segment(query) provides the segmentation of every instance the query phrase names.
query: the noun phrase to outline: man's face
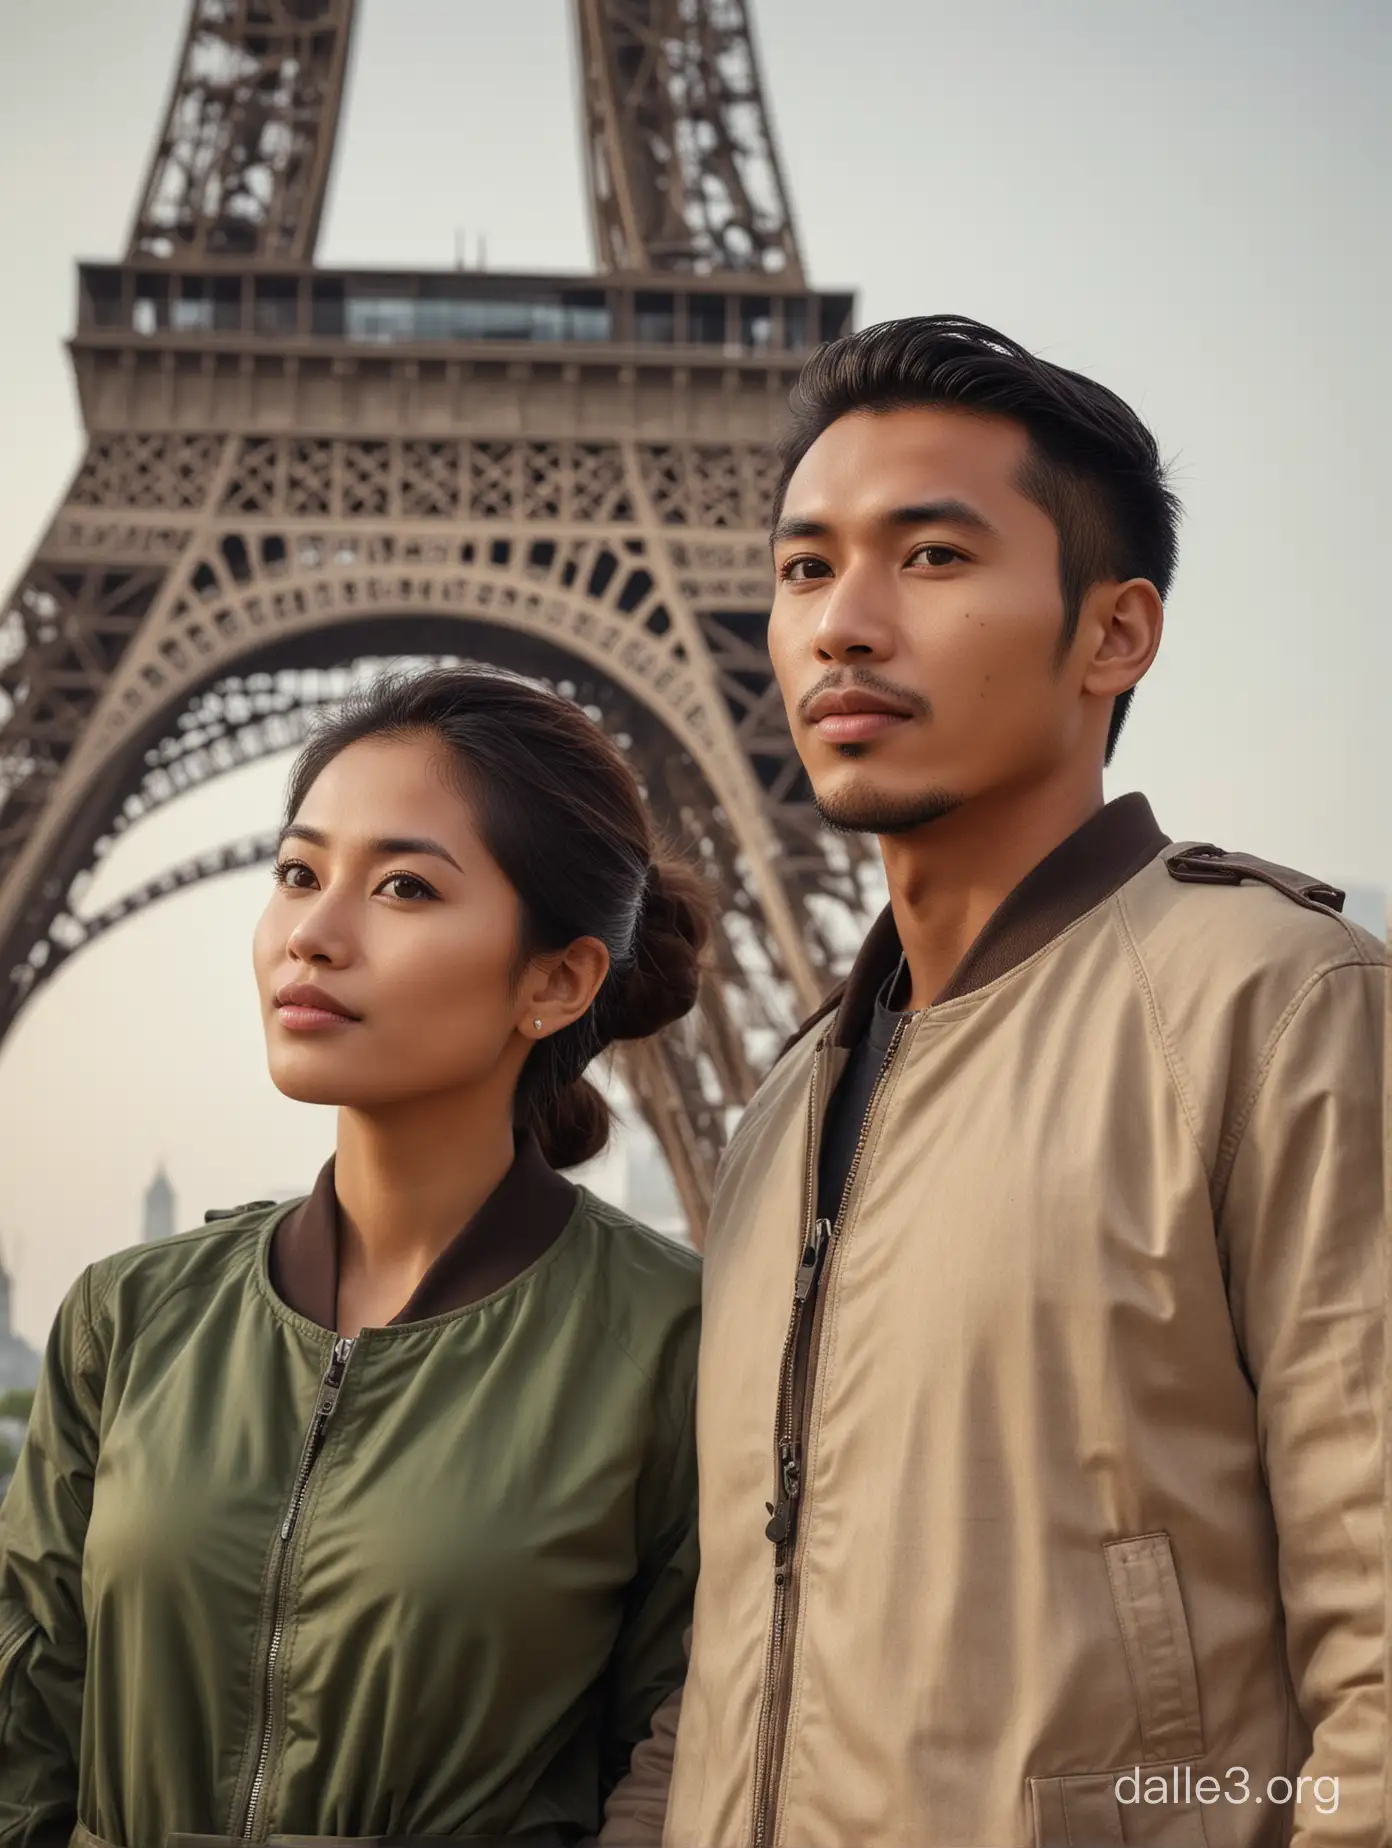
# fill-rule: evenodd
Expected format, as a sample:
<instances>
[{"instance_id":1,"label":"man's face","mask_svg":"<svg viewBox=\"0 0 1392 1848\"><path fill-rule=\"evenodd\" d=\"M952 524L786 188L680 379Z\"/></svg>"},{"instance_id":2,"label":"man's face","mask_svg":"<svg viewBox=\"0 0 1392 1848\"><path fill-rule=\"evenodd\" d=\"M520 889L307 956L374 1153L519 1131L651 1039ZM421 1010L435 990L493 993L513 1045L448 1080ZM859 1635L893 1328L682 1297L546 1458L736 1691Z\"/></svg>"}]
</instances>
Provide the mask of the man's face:
<instances>
[{"instance_id":1,"label":"man's face","mask_svg":"<svg viewBox=\"0 0 1392 1848\"><path fill-rule=\"evenodd\" d=\"M1107 710L1083 696L1087 632L1060 665L1063 616L1057 532L1050 518L1016 484L1030 447L1025 430L1007 419L933 408L844 415L816 440L792 476L774 543L777 586L769 626L770 651L796 743L825 819L839 827L888 835L921 826L971 799L1035 782L1104 732Z\"/></svg>"}]
</instances>

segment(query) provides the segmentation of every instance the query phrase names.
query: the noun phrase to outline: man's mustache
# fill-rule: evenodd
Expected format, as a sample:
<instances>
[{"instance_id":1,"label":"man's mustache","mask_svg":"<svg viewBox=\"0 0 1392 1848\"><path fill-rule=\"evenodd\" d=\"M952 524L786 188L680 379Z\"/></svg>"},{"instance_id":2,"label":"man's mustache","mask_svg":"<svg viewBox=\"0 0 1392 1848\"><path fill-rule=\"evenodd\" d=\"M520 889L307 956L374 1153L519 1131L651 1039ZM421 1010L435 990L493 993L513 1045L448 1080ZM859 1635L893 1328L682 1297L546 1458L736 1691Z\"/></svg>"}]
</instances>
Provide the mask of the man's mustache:
<instances>
[{"instance_id":1,"label":"man's mustache","mask_svg":"<svg viewBox=\"0 0 1392 1848\"><path fill-rule=\"evenodd\" d=\"M843 691L852 687L879 694L908 706L916 717L927 719L932 717L931 704L925 697L865 668L831 669L799 698L797 709L800 718L805 715L812 702L826 693Z\"/></svg>"}]
</instances>

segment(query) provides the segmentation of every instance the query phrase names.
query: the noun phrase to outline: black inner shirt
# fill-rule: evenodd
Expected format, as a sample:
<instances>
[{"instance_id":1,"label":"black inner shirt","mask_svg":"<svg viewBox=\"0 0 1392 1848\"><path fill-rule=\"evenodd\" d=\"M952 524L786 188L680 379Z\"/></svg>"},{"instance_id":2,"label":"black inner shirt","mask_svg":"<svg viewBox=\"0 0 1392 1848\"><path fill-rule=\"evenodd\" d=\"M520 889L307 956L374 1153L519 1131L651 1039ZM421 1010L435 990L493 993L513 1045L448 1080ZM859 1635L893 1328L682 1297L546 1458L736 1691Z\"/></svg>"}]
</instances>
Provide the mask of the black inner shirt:
<instances>
[{"instance_id":1,"label":"black inner shirt","mask_svg":"<svg viewBox=\"0 0 1392 1848\"><path fill-rule=\"evenodd\" d=\"M874 1092L897 1027L905 1015L902 1007L894 1004L908 998L907 964L902 956L898 967L880 988L867 1029L856 1043L829 1103L819 1153L817 1217L834 1222L839 1214L849 1172Z\"/></svg>"}]
</instances>

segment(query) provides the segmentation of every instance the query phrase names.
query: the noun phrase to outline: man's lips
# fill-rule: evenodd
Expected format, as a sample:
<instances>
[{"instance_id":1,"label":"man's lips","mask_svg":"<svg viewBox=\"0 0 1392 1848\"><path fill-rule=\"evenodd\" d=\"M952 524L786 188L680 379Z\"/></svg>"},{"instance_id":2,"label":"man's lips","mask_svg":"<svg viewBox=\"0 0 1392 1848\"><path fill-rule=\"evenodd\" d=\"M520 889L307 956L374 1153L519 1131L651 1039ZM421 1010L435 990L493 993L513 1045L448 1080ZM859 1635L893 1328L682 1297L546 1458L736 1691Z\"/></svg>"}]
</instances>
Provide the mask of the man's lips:
<instances>
[{"instance_id":1,"label":"man's lips","mask_svg":"<svg viewBox=\"0 0 1392 1848\"><path fill-rule=\"evenodd\" d=\"M275 997L277 1018L281 1025L292 1031L303 1031L339 1027L357 1022L359 1018L327 992L309 984L291 984L279 990Z\"/></svg>"},{"instance_id":2,"label":"man's lips","mask_svg":"<svg viewBox=\"0 0 1392 1848\"><path fill-rule=\"evenodd\" d=\"M907 704L867 689L849 688L838 691L827 691L810 702L804 716L822 738L833 744L860 741L880 734L914 717Z\"/></svg>"}]
</instances>

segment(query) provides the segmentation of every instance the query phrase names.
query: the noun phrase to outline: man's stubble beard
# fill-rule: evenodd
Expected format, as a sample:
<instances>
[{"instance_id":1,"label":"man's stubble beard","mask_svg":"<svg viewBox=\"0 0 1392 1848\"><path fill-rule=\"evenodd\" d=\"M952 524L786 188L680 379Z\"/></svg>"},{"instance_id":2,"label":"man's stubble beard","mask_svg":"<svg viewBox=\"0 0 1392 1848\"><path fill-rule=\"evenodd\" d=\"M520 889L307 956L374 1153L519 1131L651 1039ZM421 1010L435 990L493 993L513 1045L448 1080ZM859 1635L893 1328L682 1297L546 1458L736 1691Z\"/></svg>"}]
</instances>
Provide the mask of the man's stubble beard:
<instances>
[{"instance_id":1,"label":"man's stubble beard","mask_svg":"<svg viewBox=\"0 0 1392 1848\"><path fill-rule=\"evenodd\" d=\"M891 797L867 784L854 784L834 797L824 798L814 792L814 805L823 824L837 832L889 836L909 833L943 819L963 805L965 797L943 789L929 789L918 794L900 797ZM849 744L841 747L842 757L861 757L864 747Z\"/></svg>"}]
</instances>

